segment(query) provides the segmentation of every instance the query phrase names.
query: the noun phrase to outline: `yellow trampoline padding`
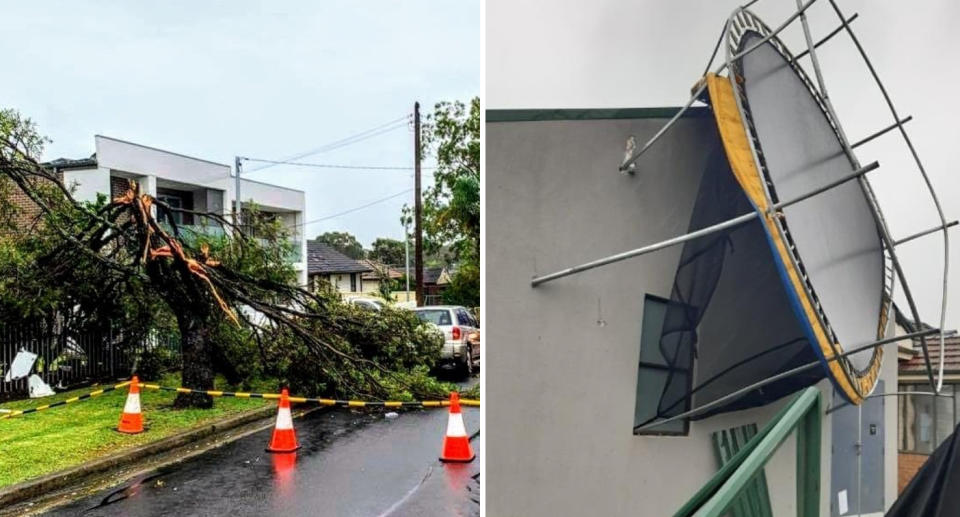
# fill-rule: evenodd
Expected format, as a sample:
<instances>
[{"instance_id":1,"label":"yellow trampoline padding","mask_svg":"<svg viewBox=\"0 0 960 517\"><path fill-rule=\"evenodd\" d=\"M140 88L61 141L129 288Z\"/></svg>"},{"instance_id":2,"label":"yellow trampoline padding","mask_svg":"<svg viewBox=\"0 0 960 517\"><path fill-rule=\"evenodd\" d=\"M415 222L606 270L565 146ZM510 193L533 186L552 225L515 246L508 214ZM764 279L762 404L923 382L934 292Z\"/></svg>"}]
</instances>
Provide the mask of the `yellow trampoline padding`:
<instances>
[{"instance_id":1,"label":"yellow trampoline padding","mask_svg":"<svg viewBox=\"0 0 960 517\"><path fill-rule=\"evenodd\" d=\"M864 396L872 390L880 369L882 348L877 348L877 357L870 369L865 375L858 377L856 388L852 385L847 373L839 361L831 361L835 348L822 325L788 250L786 243L779 231L773 216L768 210L770 204L764 188L762 176L756 164L745 126L740 115L730 79L709 73L706 78L710 100L720 135L732 172L748 197L760 214L799 302L816 339L823 356L827 361L831 374L848 399L855 404L860 404ZM836 349L843 350L838 345Z\"/></svg>"}]
</instances>

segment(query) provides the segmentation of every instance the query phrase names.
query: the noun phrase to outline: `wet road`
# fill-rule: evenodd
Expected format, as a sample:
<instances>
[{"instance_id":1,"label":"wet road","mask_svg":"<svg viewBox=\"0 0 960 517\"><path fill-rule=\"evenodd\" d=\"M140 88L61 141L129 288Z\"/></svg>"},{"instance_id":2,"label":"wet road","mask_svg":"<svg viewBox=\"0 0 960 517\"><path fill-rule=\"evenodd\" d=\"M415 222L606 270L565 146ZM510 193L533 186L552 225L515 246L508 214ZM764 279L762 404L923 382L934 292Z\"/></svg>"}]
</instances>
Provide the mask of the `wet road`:
<instances>
[{"instance_id":1,"label":"wet road","mask_svg":"<svg viewBox=\"0 0 960 517\"><path fill-rule=\"evenodd\" d=\"M437 460L448 417L446 409L401 412L397 418L384 418L384 412L336 410L318 410L294 421L301 448L296 454L279 455L263 452L273 429L258 432L198 456L50 511L47 515L124 516L187 515L207 516L222 515L336 516L479 515L479 439L470 440L478 458L469 464L442 464ZM464 408L464 419L469 435L479 432L479 408Z\"/></svg>"}]
</instances>

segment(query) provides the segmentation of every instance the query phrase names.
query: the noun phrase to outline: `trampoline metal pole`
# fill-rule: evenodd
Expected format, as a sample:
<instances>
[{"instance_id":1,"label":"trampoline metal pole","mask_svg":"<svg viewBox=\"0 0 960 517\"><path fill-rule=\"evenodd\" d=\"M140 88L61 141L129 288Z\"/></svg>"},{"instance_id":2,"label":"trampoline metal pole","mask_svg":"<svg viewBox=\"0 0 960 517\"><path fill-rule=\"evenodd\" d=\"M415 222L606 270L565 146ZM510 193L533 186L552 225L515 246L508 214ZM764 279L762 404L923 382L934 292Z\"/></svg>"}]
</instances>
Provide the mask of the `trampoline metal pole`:
<instances>
[{"instance_id":1,"label":"trampoline metal pole","mask_svg":"<svg viewBox=\"0 0 960 517\"><path fill-rule=\"evenodd\" d=\"M912 120L912 116L909 116L884 128L870 135L849 146L852 150L892 130L897 128L901 125L905 124Z\"/></svg>"},{"instance_id":2,"label":"trampoline metal pole","mask_svg":"<svg viewBox=\"0 0 960 517\"><path fill-rule=\"evenodd\" d=\"M621 172L625 171L643 155L691 106L706 89L706 84L703 84L693 93L688 101L651 139L646 142L642 148L629 158L623 161L619 168ZM800 6L799 10L792 15L777 28L755 44L741 52L730 58L729 61L739 58L757 49L788 26L817 0L810 0ZM715 73L720 74L727 66L727 62L724 62L716 69ZM738 9L745 9L745 6Z\"/></svg>"},{"instance_id":3,"label":"trampoline metal pole","mask_svg":"<svg viewBox=\"0 0 960 517\"><path fill-rule=\"evenodd\" d=\"M606 265L636 257L679 244L742 224L752 220L758 216L758 212L749 212L723 222L653 244L592 261L542 276L534 277L531 281L531 286L535 287L546 282ZM857 178L879 167L878 162L873 162L846 176L803 195L771 205L767 211L774 211L795 204Z\"/></svg>"},{"instance_id":4,"label":"trampoline metal pole","mask_svg":"<svg viewBox=\"0 0 960 517\"><path fill-rule=\"evenodd\" d=\"M820 40L815 44L814 43L814 48L818 48L824 44L837 34L843 30L845 26L841 25L830 33ZM794 56L794 62L806 56L810 53L809 49ZM858 18L859 14L856 13L847 19L847 24L851 23Z\"/></svg>"},{"instance_id":5,"label":"trampoline metal pole","mask_svg":"<svg viewBox=\"0 0 960 517\"><path fill-rule=\"evenodd\" d=\"M902 244L913 240L917 238L925 236L957 225L960 221L956 220L949 222L945 225L939 225L929 229L913 234L909 236L893 242L896 247Z\"/></svg>"},{"instance_id":6,"label":"trampoline metal pole","mask_svg":"<svg viewBox=\"0 0 960 517\"><path fill-rule=\"evenodd\" d=\"M724 36L728 33L729 27L729 19L724 22L724 26L717 41L710 57L707 64L702 72L701 76L706 76L709 72L715 58L719 50L720 46L724 39ZM747 6L741 7L745 9Z\"/></svg>"},{"instance_id":7,"label":"trampoline metal pole","mask_svg":"<svg viewBox=\"0 0 960 517\"><path fill-rule=\"evenodd\" d=\"M807 51L809 54L820 89L820 92L831 115L836 120L835 114L830 103L828 94L826 90L825 85L817 57L808 22L805 14L801 9L800 14L801 25L807 46ZM795 0L799 10L802 6L802 0ZM847 25L845 21L841 26L841 28Z\"/></svg>"},{"instance_id":8,"label":"trampoline metal pole","mask_svg":"<svg viewBox=\"0 0 960 517\"><path fill-rule=\"evenodd\" d=\"M705 83L693 93L687 103L638 151L631 157L623 161L619 168L621 172L625 171L643 155L661 136L667 132L670 127L689 109L696 100L706 89L706 83Z\"/></svg>"},{"instance_id":9,"label":"trampoline metal pole","mask_svg":"<svg viewBox=\"0 0 960 517\"><path fill-rule=\"evenodd\" d=\"M683 418L687 418L698 414L744 395L752 391L777 381L814 368L821 364L821 360L816 360L771 376L730 393L712 401L677 415L635 427L634 432L639 432ZM827 361L834 361L838 359L893 342L939 333L941 329L929 329L925 330L882 339L852 349L831 357ZM951 336L956 332L950 331Z\"/></svg>"},{"instance_id":10,"label":"trampoline metal pole","mask_svg":"<svg viewBox=\"0 0 960 517\"><path fill-rule=\"evenodd\" d=\"M532 278L531 287L536 287L543 283L606 265L639 256L721 231L725 229L745 223L754 219L758 216L758 212L750 212L717 224L703 228L699 230L653 244L575 266L554 273Z\"/></svg>"},{"instance_id":11,"label":"trampoline metal pole","mask_svg":"<svg viewBox=\"0 0 960 517\"><path fill-rule=\"evenodd\" d=\"M856 445L857 461L857 513L858 517L862 516L862 460L863 456L862 417L862 404L857 406L858 413L857 424L857 441Z\"/></svg>"},{"instance_id":12,"label":"trampoline metal pole","mask_svg":"<svg viewBox=\"0 0 960 517\"><path fill-rule=\"evenodd\" d=\"M853 172L834 181L805 194L796 197L789 200L776 203L770 206L769 211L774 211L800 202L841 185L849 181L860 178L868 172L875 170L879 167L879 163L875 161L860 168Z\"/></svg>"},{"instance_id":13,"label":"trampoline metal pole","mask_svg":"<svg viewBox=\"0 0 960 517\"><path fill-rule=\"evenodd\" d=\"M868 399L892 396L911 396L915 395L922 396L947 397L952 397L955 395L946 395L941 393L912 391L901 392L897 392L873 394L863 398L864 400ZM849 401L826 409L824 414L830 414L850 405Z\"/></svg>"}]
</instances>

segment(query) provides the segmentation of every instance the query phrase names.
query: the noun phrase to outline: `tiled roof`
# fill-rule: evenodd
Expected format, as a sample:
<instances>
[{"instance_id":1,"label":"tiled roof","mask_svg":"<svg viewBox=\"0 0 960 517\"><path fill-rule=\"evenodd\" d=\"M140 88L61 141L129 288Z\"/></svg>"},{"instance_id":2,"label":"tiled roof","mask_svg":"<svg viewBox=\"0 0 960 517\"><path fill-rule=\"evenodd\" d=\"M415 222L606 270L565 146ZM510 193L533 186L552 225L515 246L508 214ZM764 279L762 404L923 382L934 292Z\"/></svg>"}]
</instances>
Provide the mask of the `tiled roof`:
<instances>
[{"instance_id":1,"label":"tiled roof","mask_svg":"<svg viewBox=\"0 0 960 517\"><path fill-rule=\"evenodd\" d=\"M44 166L48 168L64 169L97 167L96 155L95 154L90 157L78 159L59 158L42 164Z\"/></svg>"},{"instance_id":2,"label":"tiled roof","mask_svg":"<svg viewBox=\"0 0 960 517\"><path fill-rule=\"evenodd\" d=\"M945 337L945 365L944 369L945 373L960 373L960 336ZM914 340L913 348L914 354L910 359L899 362L899 374L926 374L926 368L919 340ZM932 365L936 368L939 362L939 336L934 335L927 337L926 341Z\"/></svg>"},{"instance_id":3,"label":"tiled roof","mask_svg":"<svg viewBox=\"0 0 960 517\"><path fill-rule=\"evenodd\" d=\"M423 271L423 280L424 284L437 284L438 281L444 269L443 267L425 267Z\"/></svg>"},{"instance_id":4,"label":"tiled roof","mask_svg":"<svg viewBox=\"0 0 960 517\"><path fill-rule=\"evenodd\" d=\"M380 280L380 271L386 269L390 279L399 279L403 277L403 272L395 268L367 259L359 260L359 262L370 267L371 271L369 272L363 273L362 278L372 280Z\"/></svg>"},{"instance_id":5,"label":"tiled roof","mask_svg":"<svg viewBox=\"0 0 960 517\"><path fill-rule=\"evenodd\" d=\"M308 274L352 273L372 271L370 267L346 256L327 244L314 241L307 241L307 252Z\"/></svg>"}]
</instances>

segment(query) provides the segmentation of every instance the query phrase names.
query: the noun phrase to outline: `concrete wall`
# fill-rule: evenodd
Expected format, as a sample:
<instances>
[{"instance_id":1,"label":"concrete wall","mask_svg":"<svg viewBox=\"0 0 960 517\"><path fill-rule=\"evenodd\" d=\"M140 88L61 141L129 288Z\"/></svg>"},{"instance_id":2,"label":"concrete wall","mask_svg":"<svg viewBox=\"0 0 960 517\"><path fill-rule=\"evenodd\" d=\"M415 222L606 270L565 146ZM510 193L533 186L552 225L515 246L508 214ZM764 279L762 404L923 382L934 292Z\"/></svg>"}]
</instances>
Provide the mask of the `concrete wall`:
<instances>
[{"instance_id":1,"label":"concrete wall","mask_svg":"<svg viewBox=\"0 0 960 517\"><path fill-rule=\"evenodd\" d=\"M371 279L361 279L362 285L362 292L367 293L375 294L379 292L379 287L380 283L379 280Z\"/></svg>"},{"instance_id":2,"label":"concrete wall","mask_svg":"<svg viewBox=\"0 0 960 517\"><path fill-rule=\"evenodd\" d=\"M351 280L350 282L351 273L344 273L340 274L329 274L317 275L320 279L329 283L332 288L343 294L360 294L361 283L360 278L361 273L354 273L357 278L356 291L351 291Z\"/></svg>"},{"instance_id":3,"label":"concrete wall","mask_svg":"<svg viewBox=\"0 0 960 517\"><path fill-rule=\"evenodd\" d=\"M128 142L104 136L98 135L95 138L98 166L105 168L137 174L145 174L157 176L173 181L196 185L205 185L229 176L231 170L230 166Z\"/></svg>"},{"instance_id":4,"label":"concrete wall","mask_svg":"<svg viewBox=\"0 0 960 517\"><path fill-rule=\"evenodd\" d=\"M265 183L244 179L241 181L241 193L242 201L246 202L252 199L259 205L268 209L277 210L292 210L303 211L305 197L303 191L281 187Z\"/></svg>"},{"instance_id":5,"label":"concrete wall","mask_svg":"<svg viewBox=\"0 0 960 517\"><path fill-rule=\"evenodd\" d=\"M632 434L644 294L668 297L681 251L679 246L532 288L529 283L532 277L685 233L700 177L706 165L706 153L696 144L714 132L712 118L699 116L683 119L641 160L635 177L618 174L627 138L633 134L640 145L663 125L665 118L491 122L486 123L485 252L487 270L497 272L486 277L486 342L494 349L486 358L486 473L487 515L518 515L671 515L714 474L717 466L709 436L714 431L748 423L764 425L784 402L692 422L688 436L636 436ZM795 443L792 436L765 467L775 515L795 515ZM829 515L830 471L830 417L824 417L821 490L823 515ZM831 402L832 385L826 379L819 384L825 406ZM895 374L886 386L896 386Z\"/></svg>"}]
</instances>

